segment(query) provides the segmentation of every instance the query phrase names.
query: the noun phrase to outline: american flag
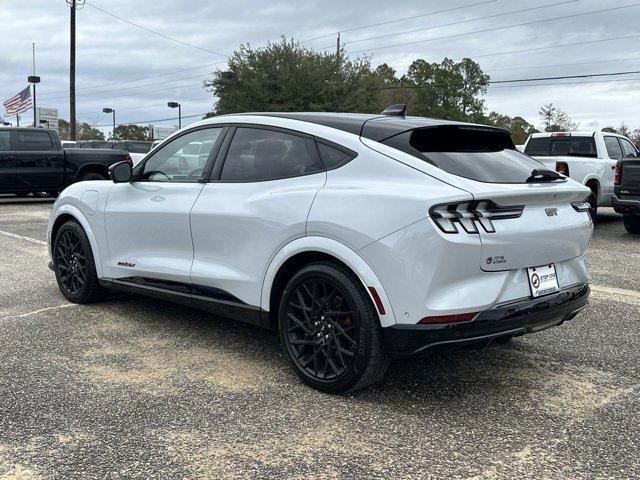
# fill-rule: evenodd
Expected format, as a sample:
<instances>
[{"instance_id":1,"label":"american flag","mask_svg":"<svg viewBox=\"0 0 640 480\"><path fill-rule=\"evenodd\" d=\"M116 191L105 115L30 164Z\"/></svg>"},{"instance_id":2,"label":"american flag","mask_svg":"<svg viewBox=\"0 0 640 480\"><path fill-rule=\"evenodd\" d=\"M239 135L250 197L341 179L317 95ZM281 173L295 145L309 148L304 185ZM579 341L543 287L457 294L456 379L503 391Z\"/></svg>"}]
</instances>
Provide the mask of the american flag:
<instances>
[{"instance_id":1,"label":"american flag","mask_svg":"<svg viewBox=\"0 0 640 480\"><path fill-rule=\"evenodd\" d=\"M32 108L32 104L31 91L29 85L26 88L8 100L4 102L4 104L6 111L6 115L14 115L22 113L31 108Z\"/></svg>"}]
</instances>

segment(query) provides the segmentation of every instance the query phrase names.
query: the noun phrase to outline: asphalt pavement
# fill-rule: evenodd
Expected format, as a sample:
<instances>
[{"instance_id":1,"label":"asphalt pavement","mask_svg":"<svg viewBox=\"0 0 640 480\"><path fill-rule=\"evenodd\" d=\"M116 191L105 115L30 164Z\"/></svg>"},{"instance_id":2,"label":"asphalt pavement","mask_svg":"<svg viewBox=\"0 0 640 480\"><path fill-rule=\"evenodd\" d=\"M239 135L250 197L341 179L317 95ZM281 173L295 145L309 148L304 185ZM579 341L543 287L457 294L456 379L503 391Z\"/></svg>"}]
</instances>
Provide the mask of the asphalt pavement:
<instances>
[{"instance_id":1,"label":"asphalt pavement","mask_svg":"<svg viewBox=\"0 0 640 480\"><path fill-rule=\"evenodd\" d=\"M590 307L566 325L482 350L466 350L434 358L393 361L384 378L370 389L344 397L325 395L302 385L287 364L274 334L184 307L142 297L118 295L101 304L82 306L67 303L58 291L53 274L47 269L46 228L52 202L7 198L0 200L0 479L33 478L521 478L640 478L640 239L626 234L619 215L603 208L588 256L593 277Z\"/></svg>"}]
</instances>

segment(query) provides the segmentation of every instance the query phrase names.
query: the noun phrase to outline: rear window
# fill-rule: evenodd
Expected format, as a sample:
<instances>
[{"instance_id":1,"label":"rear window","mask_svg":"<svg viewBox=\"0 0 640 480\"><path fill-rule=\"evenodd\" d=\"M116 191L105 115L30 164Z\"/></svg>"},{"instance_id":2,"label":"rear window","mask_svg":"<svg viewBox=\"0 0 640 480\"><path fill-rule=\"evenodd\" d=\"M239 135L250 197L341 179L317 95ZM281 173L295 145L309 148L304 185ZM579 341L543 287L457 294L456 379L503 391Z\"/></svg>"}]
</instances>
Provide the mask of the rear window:
<instances>
[{"instance_id":1,"label":"rear window","mask_svg":"<svg viewBox=\"0 0 640 480\"><path fill-rule=\"evenodd\" d=\"M383 141L383 143L420 158L449 173L469 179L490 183L526 183L535 170L548 170L544 165L532 158L517 151L509 133L505 131L480 127L442 126L412 130Z\"/></svg>"},{"instance_id":2,"label":"rear window","mask_svg":"<svg viewBox=\"0 0 640 480\"><path fill-rule=\"evenodd\" d=\"M593 137L585 136L579 136L553 137L549 136L547 137L535 137L530 139L525 148L524 154L535 156L572 156L597 157L596 145Z\"/></svg>"}]
</instances>

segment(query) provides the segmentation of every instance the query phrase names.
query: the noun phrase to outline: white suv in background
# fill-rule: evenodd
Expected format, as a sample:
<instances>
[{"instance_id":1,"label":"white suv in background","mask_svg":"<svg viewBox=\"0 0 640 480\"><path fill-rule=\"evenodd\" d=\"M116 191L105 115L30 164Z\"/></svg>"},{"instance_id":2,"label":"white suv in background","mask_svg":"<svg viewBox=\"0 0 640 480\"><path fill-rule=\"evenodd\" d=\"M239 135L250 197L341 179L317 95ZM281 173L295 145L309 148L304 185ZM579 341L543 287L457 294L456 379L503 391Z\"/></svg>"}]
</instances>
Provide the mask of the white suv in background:
<instances>
[{"instance_id":1,"label":"white suv in background","mask_svg":"<svg viewBox=\"0 0 640 480\"><path fill-rule=\"evenodd\" d=\"M298 375L311 386L333 394L364 388L383 375L390 356L419 355L458 345L485 345L558 325L574 317L586 305L589 292L585 253L593 231L585 202L590 190L518 152L509 134L497 128L405 116L400 108L384 115L301 113L229 115L210 118L175 133L134 168L123 162L110 168L112 181L76 183L64 191L54 205L48 229L50 253L59 288L67 300L80 303L97 301L111 288L160 297L278 331L284 349ZM193 166L174 161L177 152L191 149L190 145L207 146L206 161Z\"/></svg>"},{"instance_id":2,"label":"white suv in background","mask_svg":"<svg viewBox=\"0 0 640 480\"><path fill-rule=\"evenodd\" d=\"M637 149L629 139L621 135L604 132L554 132L552 133L535 133L529 137L524 147L524 153L538 160L549 168L554 169L563 174L590 188L592 195L589 199L591 213L594 218L598 207L613 207L615 171L617 162L626 157L636 157Z\"/></svg>"}]
</instances>

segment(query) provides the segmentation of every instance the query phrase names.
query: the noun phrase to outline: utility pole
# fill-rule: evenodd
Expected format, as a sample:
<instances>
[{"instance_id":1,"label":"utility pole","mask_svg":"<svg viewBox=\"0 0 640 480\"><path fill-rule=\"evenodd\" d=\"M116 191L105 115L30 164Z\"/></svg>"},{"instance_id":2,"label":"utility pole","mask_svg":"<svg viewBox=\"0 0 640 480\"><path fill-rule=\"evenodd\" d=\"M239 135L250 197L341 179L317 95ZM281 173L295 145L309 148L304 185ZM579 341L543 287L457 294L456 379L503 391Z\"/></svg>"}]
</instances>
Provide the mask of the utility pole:
<instances>
[{"instance_id":1,"label":"utility pole","mask_svg":"<svg viewBox=\"0 0 640 480\"><path fill-rule=\"evenodd\" d=\"M70 8L70 93L70 140L75 141L76 139L76 91L75 84L76 62L76 9L81 8L84 4L86 0L66 0L66 1Z\"/></svg>"},{"instance_id":2,"label":"utility pole","mask_svg":"<svg viewBox=\"0 0 640 480\"><path fill-rule=\"evenodd\" d=\"M340 72L341 68L340 49L341 48L340 41L340 32L337 33L336 46L336 82L340 81ZM339 88L334 89L336 93L335 104L336 108L336 112L340 112L339 103L339 99L338 94Z\"/></svg>"},{"instance_id":3,"label":"utility pole","mask_svg":"<svg viewBox=\"0 0 640 480\"><path fill-rule=\"evenodd\" d=\"M339 67L340 63L340 34L338 31L337 35L336 46L336 56L337 64Z\"/></svg>"}]
</instances>

